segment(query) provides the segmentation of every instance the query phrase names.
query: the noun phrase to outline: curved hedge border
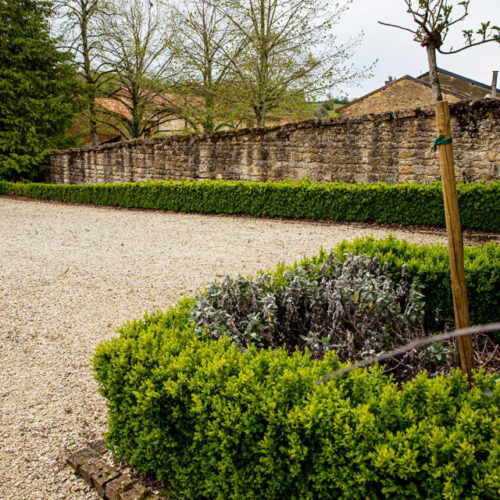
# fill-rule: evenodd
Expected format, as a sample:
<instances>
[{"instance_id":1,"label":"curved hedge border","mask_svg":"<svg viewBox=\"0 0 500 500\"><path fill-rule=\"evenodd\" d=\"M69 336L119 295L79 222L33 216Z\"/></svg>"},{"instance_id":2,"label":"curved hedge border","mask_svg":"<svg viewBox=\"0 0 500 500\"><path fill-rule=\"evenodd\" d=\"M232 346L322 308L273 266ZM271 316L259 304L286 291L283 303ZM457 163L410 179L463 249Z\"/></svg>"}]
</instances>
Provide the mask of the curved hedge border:
<instances>
[{"instance_id":1,"label":"curved hedge border","mask_svg":"<svg viewBox=\"0 0 500 500\"><path fill-rule=\"evenodd\" d=\"M93 363L102 395L107 399L109 431L105 437L118 458L124 457L142 473L151 473L189 499L334 499L399 498L451 499L496 498L499 492L500 434L500 385L491 377L477 376L475 386L468 392L466 381L458 370L450 376L430 379L423 373L400 389L377 369L354 371L331 382L315 385L316 381L340 366L332 352L322 361L312 361L307 354L297 353L290 358L284 350L275 351L250 349L246 354L234 347L226 337L218 341L199 340L188 320L189 302L166 313L130 323L121 330L121 336L99 346Z\"/></svg>"},{"instance_id":2,"label":"curved hedge border","mask_svg":"<svg viewBox=\"0 0 500 500\"><path fill-rule=\"evenodd\" d=\"M379 368L353 371L328 383L316 385L315 381L341 366L333 352L321 361L314 361L301 352L289 357L284 350L272 351L249 349L246 354L235 348L226 337L216 341L199 339L188 317L193 299L184 299L173 309L121 327L120 336L98 346L93 362L101 394L108 400L109 424L108 442L118 457L124 457L142 473L152 473L188 498L213 499L266 499L465 498L496 498L500 491L500 384L492 377L476 376L476 383L469 392L463 375L457 371L450 376L430 379L424 374L398 388ZM436 262L429 273L436 278L440 272L441 250L439 246L419 247L390 239L382 241L366 239L342 244L335 250L340 256L346 251L378 252L395 271L398 259L411 254L408 269L421 278L427 263ZM484 252L486 261L499 249L489 245L487 249L468 248L469 262L480 261ZM274 274L278 279L286 268L281 265Z\"/></svg>"},{"instance_id":3,"label":"curved hedge border","mask_svg":"<svg viewBox=\"0 0 500 500\"><path fill-rule=\"evenodd\" d=\"M48 200L136 208L170 210L184 212L232 214L294 218L306 218L324 220L391 223L406 225L445 226L445 221L441 187L439 183L427 184L406 184L392 185L380 183L375 184L313 183L309 181L291 182L199 181L151 181L138 183L84 185L20 184L0 182L0 194L15 195ZM458 184L458 190L462 223L465 228L489 231L500 231L500 182L486 183Z\"/></svg>"}]
</instances>

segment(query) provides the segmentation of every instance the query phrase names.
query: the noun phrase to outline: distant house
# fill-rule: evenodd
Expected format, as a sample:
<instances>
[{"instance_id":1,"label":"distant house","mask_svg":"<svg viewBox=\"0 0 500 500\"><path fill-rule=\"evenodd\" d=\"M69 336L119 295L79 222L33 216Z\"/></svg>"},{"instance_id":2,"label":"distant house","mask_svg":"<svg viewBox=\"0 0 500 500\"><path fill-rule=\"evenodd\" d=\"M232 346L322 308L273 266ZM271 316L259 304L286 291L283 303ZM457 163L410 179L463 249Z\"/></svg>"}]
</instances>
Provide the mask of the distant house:
<instances>
[{"instance_id":1,"label":"distant house","mask_svg":"<svg viewBox=\"0 0 500 500\"><path fill-rule=\"evenodd\" d=\"M188 121L181 117L180 110L193 109L197 114L204 109L204 100L199 97L186 97L172 93L164 92L153 97L150 101L148 108L149 116L158 116L157 123L153 123L149 131L150 136L178 134L185 132L194 132L193 128ZM122 140L116 129L121 129L120 118L131 119L130 100L129 92L123 88L119 88L108 96L95 99L98 121L97 130L99 143L108 142L114 142ZM90 145L90 136L88 120L85 115L81 115L76 121L71 130L72 135L78 136L86 143ZM293 121L293 117L286 115L269 115L266 120L266 126L282 125ZM254 123L243 121L230 126L220 123L216 130L231 130L235 128L252 127Z\"/></svg>"},{"instance_id":2,"label":"distant house","mask_svg":"<svg viewBox=\"0 0 500 500\"><path fill-rule=\"evenodd\" d=\"M123 88L119 88L107 97L103 98L96 98L97 111L106 116L105 121L113 121L113 115L119 115L131 120L131 111L129 106L130 98L128 91ZM184 102L184 98L170 93L166 92L153 96L150 101L149 110L150 117L156 115L160 110L178 106L203 106L202 99L190 98L188 102ZM151 134L164 133L162 134L175 133L186 130L188 127L186 121L172 112L170 116L164 113L158 116L157 123L152 125Z\"/></svg>"},{"instance_id":3,"label":"distant house","mask_svg":"<svg viewBox=\"0 0 500 500\"><path fill-rule=\"evenodd\" d=\"M433 104L434 100L432 89L429 80L429 73L427 72L416 78L406 75L398 79L389 81L382 87L337 109L337 113L342 118L354 117L374 113L380 113L405 109L412 109ZM491 92L492 87L440 68L437 68L443 94L450 103L462 100L481 99Z\"/></svg>"},{"instance_id":4,"label":"distant house","mask_svg":"<svg viewBox=\"0 0 500 500\"><path fill-rule=\"evenodd\" d=\"M99 142L112 142L121 139L117 129L121 129L119 117L123 117L127 119L131 119L131 111L128 105L129 99L129 95L125 88L119 88L107 97L95 98L96 110L98 118L97 130ZM152 125L150 132L151 135L162 134L166 135L170 134L179 133L190 129L188 124L176 114L173 113L169 116L162 115L161 119ZM149 116L156 113L162 108L166 108L172 103L180 106L182 97L173 94L165 93L153 98L148 110ZM88 118L86 114L82 114L77 118L70 131L71 135L80 137L85 143L90 144L91 139L90 134ZM200 99L190 98L189 105L196 106L204 105Z\"/></svg>"}]
</instances>

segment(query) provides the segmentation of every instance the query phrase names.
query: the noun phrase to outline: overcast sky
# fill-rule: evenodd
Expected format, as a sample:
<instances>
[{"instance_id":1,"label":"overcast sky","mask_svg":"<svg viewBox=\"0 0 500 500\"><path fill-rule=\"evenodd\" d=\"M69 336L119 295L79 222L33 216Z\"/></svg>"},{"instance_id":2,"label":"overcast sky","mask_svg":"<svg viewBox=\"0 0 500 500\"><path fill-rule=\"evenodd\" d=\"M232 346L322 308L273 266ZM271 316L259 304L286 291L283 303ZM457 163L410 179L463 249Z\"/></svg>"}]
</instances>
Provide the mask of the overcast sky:
<instances>
[{"instance_id":1,"label":"overcast sky","mask_svg":"<svg viewBox=\"0 0 500 500\"><path fill-rule=\"evenodd\" d=\"M379 25L378 20L413 28L411 15L406 12L404 0L354 0L352 7L344 16L337 30L339 41L350 37L363 30L365 35L361 44L357 49L353 61L360 66L369 64L378 58L378 62L374 70L374 77L366 80L358 87L347 88L344 92L352 98L361 96L382 86L389 75L399 78L407 74L416 77L428 70L426 54L425 49L412 39L411 33ZM489 85L491 85L492 70L500 70L500 46L494 42L469 49L456 55L438 55L438 66ZM462 29L479 27L481 21L490 20L493 24L500 25L500 0L472 0L469 15L464 22L455 26L455 36L449 35L454 47L460 47Z\"/></svg>"}]
</instances>

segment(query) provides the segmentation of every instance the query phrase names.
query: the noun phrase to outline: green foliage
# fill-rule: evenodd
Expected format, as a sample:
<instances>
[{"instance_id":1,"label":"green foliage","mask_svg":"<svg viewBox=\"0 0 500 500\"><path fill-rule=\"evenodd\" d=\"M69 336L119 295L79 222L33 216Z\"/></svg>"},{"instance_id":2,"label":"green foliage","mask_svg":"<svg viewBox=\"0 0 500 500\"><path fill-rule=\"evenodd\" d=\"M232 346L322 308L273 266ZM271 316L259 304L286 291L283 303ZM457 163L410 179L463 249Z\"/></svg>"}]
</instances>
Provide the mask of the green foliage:
<instances>
[{"instance_id":1,"label":"green foliage","mask_svg":"<svg viewBox=\"0 0 500 500\"><path fill-rule=\"evenodd\" d=\"M372 257L377 256L381 266L387 265L386 275L396 284L401 281L401 268L405 266L405 280L419 286L419 291L424 295L424 326L427 331L437 331L443 329L445 325L454 326L454 319L451 284L449 270L449 256L447 247L443 244L425 245L412 244L389 235L387 239L376 239L372 237L357 238L352 241L344 241L332 250L333 256L343 263L350 254L358 255L362 254ZM477 325L500 321L500 245L492 242L482 246L464 246L464 262L471 319L472 324ZM321 266L329 260L329 253L323 249L318 256L306 258L292 266L278 265L277 270L269 274L272 279L272 289L277 290L287 287L288 283L287 272L300 266L309 269L312 263L317 269L316 279L320 277ZM500 341L497 333L495 339Z\"/></svg>"},{"instance_id":2,"label":"green foliage","mask_svg":"<svg viewBox=\"0 0 500 500\"><path fill-rule=\"evenodd\" d=\"M319 102L311 102L307 103L306 110L306 115L310 118L317 117L315 118L332 117L338 116L335 110L341 106L336 99L332 99L327 101Z\"/></svg>"},{"instance_id":3,"label":"green foliage","mask_svg":"<svg viewBox=\"0 0 500 500\"><path fill-rule=\"evenodd\" d=\"M424 372L400 389L376 367L370 370L355 370L330 382L317 385L316 381L341 365L331 351L322 361L315 361L306 353L250 349L245 353L236 348L226 336L217 341L199 339L188 319L192 301L188 299L167 312L129 323L120 330L120 336L98 346L93 363L101 394L107 399L109 414L107 440L118 457L124 457L142 473L150 473L169 483L186 498L210 499L267 499L464 498L496 498L499 492L500 422L500 385L492 378L477 374L475 386L468 392L466 380L457 370L447 377L428 378Z\"/></svg>"},{"instance_id":4,"label":"green foliage","mask_svg":"<svg viewBox=\"0 0 500 500\"><path fill-rule=\"evenodd\" d=\"M78 97L82 89L76 78L76 73L70 62L69 55L58 51L54 40L50 37L47 19L51 12L50 2L41 0L0 0L0 179L13 180L34 180L40 177L41 169L48 161L48 154L51 149L74 145L66 139L65 134L81 104Z\"/></svg>"},{"instance_id":5,"label":"green foliage","mask_svg":"<svg viewBox=\"0 0 500 500\"><path fill-rule=\"evenodd\" d=\"M39 184L19 185L4 183L0 185L0 194L20 195L35 198L102 205L205 213L236 214L292 218L304 218L343 221L394 223L405 225L422 225L443 227L445 223L441 184L363 184L296 182L194 181L173 181L169 180L134 183L87 185L53 185ZM462 223L465 228L495 231L500 231L500 181L489 183L457 184Z\"/></svg>"},{"instance_id":6,"label":"green foliage","mask_svg":"<svg viewBox=\"0 0 500 500\"><path fill-rule=\"evenodd\" d=\"M257 127L265 127L266 117L279 114L286 109L300 115L306 108L306 101L315 99L327 90L346 82L356 82L369 76L373 65L358 70L348 62L360 40L359 36L342 43L336 36L335 27L341 20L344 13L349 9L351 2L333 3L326 0L276 0L255 2L247 0L226 0L218 2L219 10L228 21L236 39L234 45L239 49L232 55L229 67L229 76L239 90L236 103L244 103L245 107L253 112Z\"/></svg>"},{"instance_id":7,"label":"green foliage","mask_svg":"<svg viewBox=\"0 0 500 500\"><path fill-rule=\"evenodd\" d=\"M347 97L345 96L341 96L343 97L338 97L333 100L334 103L338 105L343 105L347 104L352 101Z\"/></svg>"},{"instance_id":8,"label":"green foliage","mask_svg":"<svg viewBox=\"0 0 500 500\"><path fill-rule=\"evenodd\" d=\"M190 317L196 299L185 298L171 310L127 323L119 330L120 336L99 344L93 362L101 394L107 399L109 414L107 440L118 457L124 457L141 472L153 474L187 498L277 499L454 498L496 498L500 490L500 386L494 378L478 373L471 391L460 371L430 379L425 372L399 387L376 366L369 370L355 370L319 386L314 382L343 365L332 350L320 361L312 359L308 351L289 353L285 349L259 350L251 344L245 353L236 347L226 335L216 340L200 338ZM430 294L441 298L447 277L446 249L441 245L419 246L390 238L379 241L369 238L342 243L332 252L340 261L351 258L344 252L378 254L380 264L387 262L386 273L398 280L404 259L407 263L407 277L418 279ZM489 244L484 247L466 247L466 278L476 280L478 292L487 288L496 292L482 297L487 303L481 314L490 315L492 321L499 319L500 245ZM270 291L284 286L293 279L288 271L299 267L282 265L273 273L265 275ZM320 275L329 254L325 252L300 264L312 277ZM429 349L438 362L448 355L440 344Z\"/></svg>"}]
</instances>

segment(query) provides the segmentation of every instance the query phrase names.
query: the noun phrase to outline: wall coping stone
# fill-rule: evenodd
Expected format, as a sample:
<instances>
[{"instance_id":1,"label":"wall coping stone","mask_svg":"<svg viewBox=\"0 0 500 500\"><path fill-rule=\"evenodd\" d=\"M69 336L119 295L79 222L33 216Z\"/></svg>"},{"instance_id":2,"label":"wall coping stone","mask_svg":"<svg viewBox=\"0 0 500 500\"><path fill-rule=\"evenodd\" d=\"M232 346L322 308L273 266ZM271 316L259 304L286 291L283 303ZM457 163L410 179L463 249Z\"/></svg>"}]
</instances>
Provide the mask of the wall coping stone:
<instances>
[{"instance_id":1,"label":"wall coping stone","mask_svg":"<svg viewBox=\"0 0 500 500\"><path fill-rule=\"evenodd\" d=\"M313 119L271 127L261 128L247 128L234 131L222 131L209 134L184 134L164 136L153 138L142 138L101 145L93 147L73 148L62 150L54 150L50 154L54 156L80 152L93 152L117 149L124 147L142 146L152 146L160 144L166 145L179 143L216 142L220 139L263 136L276 133L285 133L297 130L334 127L365 122L371 122L378 124L384 121L406 120L419 116L430 116L435 114L434 106L426 106L419 108L365 115L357 117L341 118ZM449 105L451 117L458 116L471 110L485 110L500 114L500 99L489 99L484 99L461 101Z\"/></svg>"}]
</instances>

